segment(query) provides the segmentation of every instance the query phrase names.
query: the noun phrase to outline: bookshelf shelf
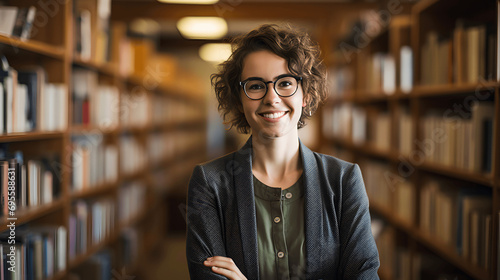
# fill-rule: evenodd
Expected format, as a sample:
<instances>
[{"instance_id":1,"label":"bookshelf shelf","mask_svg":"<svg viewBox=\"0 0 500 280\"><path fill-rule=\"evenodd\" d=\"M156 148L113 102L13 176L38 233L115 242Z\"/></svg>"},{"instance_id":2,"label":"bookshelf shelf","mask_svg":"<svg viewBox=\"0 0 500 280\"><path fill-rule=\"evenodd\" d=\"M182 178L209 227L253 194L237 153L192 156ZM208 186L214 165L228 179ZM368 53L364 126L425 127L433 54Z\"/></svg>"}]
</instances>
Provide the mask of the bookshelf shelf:
<instances>
[{"instance_id":1,"label":"bookshelf shelf","mask_svg":"<svg viewBox=\"0 0 500 280\"><path fill-rule=\"evenodd\" d=\"M89 60L84 60L79 57L75 58L74 57L73 64L74 66L78 66L95 70L102 74L113 76L119 78L118 70L117 66L111 63L102 63L102 64Z\"/></svg>"},{"instance_id":2,"label":"bookshelf shelf","mask_svg":"<svg viewBox=\"0 0 500 280\"><path fill-rule=\"evenodd\" d=\"M75 199L86 198L97 196L107 193L109 193L116 190L116 182L112 183L105 183L101 184L91 187L89 187L83 190L75 192L71 192L71 195L70 195L73 200Z\"/></svg>"},{"instance_id":3,"label":"bookshelf shelf","mask_svg":"<svg viewBox=\"0 0 500 280\"><path fill-rule=\"evenodd\" d=\"M31 141L42 140L47 140L61 138L64 136L65 132L26 132L22 133L17 133L1 134L0 137L0 143L13 142Z\"/></svg>"},{"instance_id":4,"label":"bookshelf shelf","mask_svg":"<svg viewBox=\"0 0 500 280\"><path fill-rule=\"evenodd\" d=\"M485 91L493 89L500 86L498 82L487 81L483 83L466 84L462 85L453 84L443 85L421 86L416 86L413 90L411 94L414 96L433 96L454 95L458 93L463 93L474 92L478 90Z\"/></svg>"},{"instance_id":5,"label":"bookshelf shelf","mask_svg":"<svg viewBox=\"0 0 500 280\"><path fill-rule=\"evenodd\" d=\"M115 242L118 238L120 231L116 231L102 241L97 244L92 245L88 248L86 252L80 255L74 257L73 259L69 260L67 268L68 271L73 269L79 266L91 256L95 254L106 247L108 245Z\"/></svg>"},{"instance_id":6,"label":"bookshelf shelf","mask_svg":"<svg viewBox=\"0 0 500 280\"><path fill-rule=\"evenodd\" d=\"M389 210L374 203L370 203L370 209L387 219L390 223L400 230L403 231L412 238L425 246L425 247L430 249L437 254L465 272L476 279L485 280L490 279L487 271L478 267L461 257L450 247L441 243L434 237L422 232L419 228L410 225L401 219L397 217Z\"/></svg>"},{"instance_id":7,"label":"bookshelf shelf","mask_svg":"<svg viewBox=\"0 0 500 280\"><path fill-rule=\"evenodd\" d=\"M449 167L438 164L427 162L417 167L428 172L435 173L437 174L459 179L473 183L475 183L490 187L494 187L494 180L491 174L480 174L466 170L463 170L452 167Z\"/></svg>"},{"instance_id":8,"label":"bookshelf shelf","mask_svg":"<svg viewBox=\"0 0 500 280\"><path fill-rule=\"evenodd\" d=\"M28 51L38 55L42 55L58 59L63 60L65 56L65 47L60 47L54 46L41 42L30 40L23 40L16 38L0 35L0 45L6 46L10 46L14 54L21 50Z\"/></svg>"},{"instance_id":9,"label":"bookshelf shelf","mask_svg":"<svg viewBox=\"0 0 500 280\"><path fill-rule=\"evenodd\" d=\"M29 222L44 216L48 214L62 209L64 205L64 198L60 198L55 201L49 204L42 205L34 207L30 207L26 209L17 210L14 217L17 217L16 224L17 225L25 224ZM0 219L0 231L4 231L8 229L7 226L9 222L5 216Z\"/></svg>"}]
</instances>

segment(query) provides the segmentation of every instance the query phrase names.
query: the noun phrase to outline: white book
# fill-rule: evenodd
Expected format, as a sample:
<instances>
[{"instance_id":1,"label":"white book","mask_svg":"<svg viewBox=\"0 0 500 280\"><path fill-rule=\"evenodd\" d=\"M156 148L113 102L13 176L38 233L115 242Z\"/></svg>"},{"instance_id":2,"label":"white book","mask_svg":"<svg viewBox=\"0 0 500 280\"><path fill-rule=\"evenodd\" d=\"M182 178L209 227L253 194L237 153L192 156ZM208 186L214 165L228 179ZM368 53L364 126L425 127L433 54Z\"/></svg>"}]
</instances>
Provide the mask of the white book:
<instances>
[{"instance_id":1,"label":"white book","mask_svg":"<svg viewBox=\"0 0 500 280\"><path fill-rule=\"evenodd\" d=\"M27 124L27 101L28 99L27 94L28 88L27 90L27 85L21 84L17 84L17 94L13 97L16 99L14 103L16 108L15 107L14 113L16 114L15 121L13 128L13 132L25 132Z\"/></svg>"},{"instance_id":2,"label":"white book","mask_svg":"<svg viewBox=\"0 0 500 280\"><path fill-rule=\"evenodd\" d=\"M19 8L18 7L8 6L0 6L0 34L3 35L7 36L11 36L14 28Z\"/></svg>"},{"instance_id":3,"label":"white book","mask_svg":"<svg viewBox=\"0 0 500 280\"><path fill-rule=\"evenodd\" d=\"M43 175L43 183L42 194L42 204L47 204L52 202L53 186L53 176L51 172L49 171L45 171Z\"/></svg>"},{"instance_id":4,"label":"white book","mask_svg":"<svg viewBox=\"0 0 500 280\"><path fill-rule=\"evenodd\" d=\"M39 184L40 170L39 163L33 160L29 160L28 162L29 184L29 206L37 206L38 204L38 199L39 193L38 195Z\"/></svg>"},{"instance_id":5,"label":"white book","mask_svg":"<svg viewBox=\"0 0 500 280\"><path fill-rule=\"evenodd\" d=\"M47 276L50 278L54 273L54 240L55 236L51 235L44 237L44 241L46 244L46 246L44 246L45 252L44 257L46 257L46 268L45 266Z\"/></svg>"},{"instance_id":6,"label":"white book","mask_svg":"<svg viewBox=\"0 0 500 280\"><path fill-rule=\"evenodd\" d=\"M5 132L4 123L4 102L5 96L4 89L4 85L1 81L0 83L0 134L4 133Z\"/></svg>"},{"instance_id":7,"label":"white book","mask_svg":"<svg viewBox=\"0 0 500 280\"><path fill-rule=\"evenodd\" d=\"M56 122L55 127L56 125L56 130L61 131L67 130L66 129L68 125L68 91L66 85L62 84L57 84L55 88L56 90L56 95L55 97L56 101L56 105L55 116Z\"/></svg>"},{"instance_id":8,"label":"white book","mask_svg":"<svg viewBox=\"0 0 500 280\"><path fill-rule=\"evenodd\" d=\"M81 59L86 60L90 60L92 57L92 34L91 29L92 31L91 22L91 12L88 10L83 10L80 12L81 36L81 54L80 52Z\"/></svg>"},{"instance_id":9,"label":"white book","mask_svg":"<svg viewBox=\"0 0 500 280\"><path fill-rule=\"evenodd\" d=\"M12 133L13 131L13 102L14 92L13 79L10 75L9 77L5 77L4 82L6 91L5 94L5 104L6 108L5 123L6 123L5 128L5 132L8 133Z\"/></svg>"},{"instance_id":10,"label":"white book","mask_svg":"<svg viewBox=\"0 0 500 280\"><path fill-rule=\"evenodd\" d=\"M385 55L384 57L383 55L382 66L382 89L384 93L388 95L392 95L395 91L396 87L396 70L395 61L393 57L389 55Z\"/></svg>"},{"instance_id":11,"label":"white book","mask_svg":"<svg viewBox=\"0 0 500 280\"><path fill-rule=\"evenodd\" d=\"M66 257L67 237L67 233L66 229L62 226L59 226L57 230L57 251L56 258L57 262L56 265L57 271L64 271L66 268Z\"/></svg>"},{"instance_id":12,"label":"white book","mask_svg":"<svg viewBox=\"0 0 500 280\"><path fill-rule=\"evenodd\" d=\"M400 88L403 93L410 93L412 89L413 85L413 54L412 50L410 46L402 46L400 52Z\"/></svg>"}]
</instances>

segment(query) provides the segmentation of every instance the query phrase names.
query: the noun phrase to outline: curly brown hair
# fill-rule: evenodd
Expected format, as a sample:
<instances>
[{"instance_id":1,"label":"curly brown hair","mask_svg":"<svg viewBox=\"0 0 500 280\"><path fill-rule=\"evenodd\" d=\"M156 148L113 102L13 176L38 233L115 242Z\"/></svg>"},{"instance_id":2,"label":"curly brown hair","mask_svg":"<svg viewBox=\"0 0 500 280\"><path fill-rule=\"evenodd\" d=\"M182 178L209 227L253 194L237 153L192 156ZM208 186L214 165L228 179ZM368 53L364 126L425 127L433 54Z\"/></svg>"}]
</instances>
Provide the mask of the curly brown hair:
<instances>
[{"instance_id":1,"label":"curly brown hair","mask_svg":"<svg viewBox=\"0 0 500 280\"><path fill-rule=\"evenodd\" d=\"M239 132L250 133L250 127L242 110L240 81L245 57L250 53L262 50L267 50L287 60L289 72L302 77L302 86L304 99L306 104L297 126L301 129L305 124L305 119L311 117L318 107L327 97L325 69L320 58L320 50L318 44L312 41L308 35L287 24L280 25L272 24L265 24L242 36L234 38L231 43L233 51L229 59L221 64L221 70L217 73L211 75L211 82L216 94L219 103L218 108L226 124L231 124L230 128L236 126Z\"/></svg>"}]
</instances>

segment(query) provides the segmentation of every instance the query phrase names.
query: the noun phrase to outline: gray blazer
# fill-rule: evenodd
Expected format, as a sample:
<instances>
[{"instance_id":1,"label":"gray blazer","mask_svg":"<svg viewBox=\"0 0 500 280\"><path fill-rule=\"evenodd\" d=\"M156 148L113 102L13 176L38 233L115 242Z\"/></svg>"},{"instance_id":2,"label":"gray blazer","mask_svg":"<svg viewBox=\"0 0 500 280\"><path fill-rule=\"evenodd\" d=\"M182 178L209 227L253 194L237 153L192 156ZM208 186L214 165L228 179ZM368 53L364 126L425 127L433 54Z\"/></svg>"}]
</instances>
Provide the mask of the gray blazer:
<instances>
[{"instance_id":1,"label":"gray blazer","mask_svg":"<svg viewBox=\"0 0 500 280\"><path fill-rule=\"evenodd\" d=\"M360 170L358 166L333 157L313 152L300 142L300 151L304 169L305 203L305 221L306 271L303 279L378 279L379 258L377 248L371 231L367 197ZM195 167L189 184L187 216L187 259L191 279L226 279L203 265L203 261L212 256L229 256L248 279L259 279L255 204L252 174L252 140L251 136L246 144L238 151L204 164Z\"/></svg>"}]
</instances>

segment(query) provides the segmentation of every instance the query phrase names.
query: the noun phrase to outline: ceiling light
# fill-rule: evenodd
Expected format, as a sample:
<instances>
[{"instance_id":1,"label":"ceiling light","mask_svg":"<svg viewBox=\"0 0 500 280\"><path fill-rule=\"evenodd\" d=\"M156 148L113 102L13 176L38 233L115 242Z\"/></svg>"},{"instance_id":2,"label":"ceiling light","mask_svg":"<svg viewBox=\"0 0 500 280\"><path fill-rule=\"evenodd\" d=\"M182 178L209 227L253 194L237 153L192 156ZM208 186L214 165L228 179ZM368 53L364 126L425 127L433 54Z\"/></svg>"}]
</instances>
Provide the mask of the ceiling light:
<instances>
[{"instance_id":1,"label":"ceiling light","mask_svg":"<svg viewBox=\"0 0 500 280\"><path fill-rule=\"evenodd\" d=\"M217 17L185 17L180 19L177 23L177 27L183 37L190 39L219 39L226 35L228 27L226 22L223 18Z\"/></svg>"},{"instance_id":2,"label":"ceiling light","mask_svg":"<svg viewBox=\"0 0 500 280\"><path fill-rule=\"evenodd\" d=\"M200 57L204 60L208 62L214 62L219 63L227 60L231 54L232 53L231 44L225 43L207 43L200 47L199 52Z\"/></svg>"},{"instance_id":3,"label":"ceiling light","mask_svg":"<svg viewBox=\"0 0 500 280\"><path fill-rule=\"evenodd\" d=\"M220 0L158 0L159 2L173 4L214 4L218 2Z\"/></svg>"}]
</instances>

